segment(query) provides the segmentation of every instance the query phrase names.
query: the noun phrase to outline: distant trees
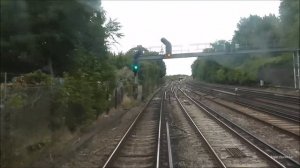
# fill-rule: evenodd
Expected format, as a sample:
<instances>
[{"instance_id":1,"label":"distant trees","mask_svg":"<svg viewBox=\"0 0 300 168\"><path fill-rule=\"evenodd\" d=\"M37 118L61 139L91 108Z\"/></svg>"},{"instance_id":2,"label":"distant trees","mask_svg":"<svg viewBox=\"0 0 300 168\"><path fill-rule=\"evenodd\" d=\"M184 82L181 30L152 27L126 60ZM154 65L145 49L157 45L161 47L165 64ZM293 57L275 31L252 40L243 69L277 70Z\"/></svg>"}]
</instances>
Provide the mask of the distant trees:
<instances>
[{"instance_id":1,"label":"distant trees","mask_svg":"<svg viewBox=\"0 0 300 168\"><path fill-rule=\"evenodd\" d=\"M213 60L207 59L197 59L192 65L192 75L194 79L202 80L203 81L215 83L230 84L241 84L239 85L249 84L254 82L254 79L249 76L249 74L240 70L232 69L223 66L219 64Z\"/></svg>"},{"instance_id":2,"label":"distant trees","mask_svg":"<svg viewBox=\"0 0 300 168\"><path fill-rule=\"evenodd\" d=\"M271 15L262 17L260 17L256 15L251 15L247 18L242 18L238 24L232 40L233 43L239 44L241 49L250 49L271 48L275 48L280 46L280 31L279 27L280 21L275 15Z\"/></svg>"},{"instance_id":3,"label":"distant trees","mask_svg":"<svg viewBox=\"0 0 300 168\"><path fill-rule=\"evenodd\" d=\"M282 0L280 5L279 12L280 15L279 18L272 14L262 17L255 15L251 15L247 18L242 18L238 24L232 40L233 43L239 44L241 49L254 48L268 48L285 47L292 48L299 47L299 0Z\"/></svg>"},{"instance_id":4,"label":"distant trees","mask_svg":"<svg viewBox=\"0 0 300 168\"><path fill-rule=\"evenodd\" d=\"M300 1L298 0L282 0L280 6L279 10L280 16L281 25L280 23L281 35L281 40L282 44L286 47L291 47L291 48L295 47L299 48L299 35L300 37L299 30L299 20L300 16L299 12L299 5Z\"/></svg>"},{"instance_id":5,"label":"distant trees","mask_svg":"<svg viewBox=\"0 0 300 168\"><path fill-rule=\"evenodd\" d=\"M276 48L281 47L294 48L299 46L299 0L282 0L281 2L279 12L281 16L277 17L273 14L266 16L261 17L256 15L251 15L245 18L241 18L237 26L237 30L235 30L233 38L232 37L231 42L223 40L219 40L215 42L210 44L212 46L203 50L203 52L233 51L237 45L239 50L248 49Z\"/></svg>"},{"instance_id":6,"label":"distant trees","mask_svg":"<svg viewBox=\"0 0 300 168\"><path fill-rule=\"evenodd\" d=\"M280 17L271 14L267 16L262 17L255 15L251 15L246 18L242 18L237 25L237 28L231 41L219 40L210 44L211 47L203 50L203 52L225 52L237 50L254 49L279 48L283 47L290 48L299 48L299 0L282 0L279 8ZM210 82L229 83L242 84L248 82L250 83L258 79L257 73L263 69L264 64L268 64L271 68L273 64L275 65L278 60L284 65L288 65L287 62L292 60L290 56L287 60L285 54L280 57L265 57L262 59L253 55L241 56L232 56L224 58L220 57L210 57L210 60L197 59L192 66L192 74L194 78ZM221 61L223 65L220 65Z\"/></svg>"},{"instance_id":7,"label":"distant trees","mask_svg":"<svg viewBox=\"0 0 300 168\"><path fill-rule=\"evenodd\" d=\"M206 48L202 51L207 53L212 52L222 52L226 51L228 52L232 50L232 47L230 42L225 40L219 40L217 41L213 42L215 43L210 43L211 48L210 46L210 48Z\"/></svg>"}]
</instances>

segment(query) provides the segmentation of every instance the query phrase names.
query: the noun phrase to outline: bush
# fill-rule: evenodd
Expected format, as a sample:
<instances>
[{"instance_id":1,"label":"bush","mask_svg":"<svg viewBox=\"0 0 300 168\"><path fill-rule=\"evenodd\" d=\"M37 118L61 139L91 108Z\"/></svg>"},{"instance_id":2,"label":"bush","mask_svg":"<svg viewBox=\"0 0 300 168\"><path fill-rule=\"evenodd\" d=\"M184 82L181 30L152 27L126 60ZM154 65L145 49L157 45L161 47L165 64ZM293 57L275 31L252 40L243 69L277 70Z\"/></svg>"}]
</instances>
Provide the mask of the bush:
<instances>
[{"instance_id":1,"label":"bush","mask_svg":"<svg viewBox=\"0 0 300 168\"><path fill-rule=\"evenodd\" d=\"M89 54L81 51L77 54L81 55L77 58L76 67L71 73L64 73L64 82L63 86L55 96L56 100L54 100L52 113L53 117L52 123L50 126L54 129L60 126L61 118L63 118L64 122L71 131L75 131L77 127L87 124L95 120L99 115L105 111L109 110L111 105L109 99L115 87L115 70L106 60L102 60L99 58L91 56L85 56ZM55 111L62 111L63 115L60 113Z\"/></svg>"}]
</instances>

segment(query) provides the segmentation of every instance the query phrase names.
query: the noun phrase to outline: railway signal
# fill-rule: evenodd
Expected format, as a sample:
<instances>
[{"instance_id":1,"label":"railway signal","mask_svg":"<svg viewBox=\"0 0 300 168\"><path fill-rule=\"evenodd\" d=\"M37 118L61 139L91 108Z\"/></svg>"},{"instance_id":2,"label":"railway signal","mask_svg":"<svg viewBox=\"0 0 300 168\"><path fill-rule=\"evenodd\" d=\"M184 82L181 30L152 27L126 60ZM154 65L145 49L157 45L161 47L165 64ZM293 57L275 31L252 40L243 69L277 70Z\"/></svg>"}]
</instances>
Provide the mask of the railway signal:
<instances>
[{"instance_id":1,"label":"railway signal","mask_svg":"<svg viewBox=\"0 0 300 168\"><path fill-rule=\"evenodd\" d=\"M134 72L134 76L137 76L135 75L139 72L140 68L140 65L138 64L132 64L132 71Z\"/></svg>"},{"instance_id":2,"label":"railway signal","mask_svg":"<svg viewBox=\"0 0 300 168\"><path fill-rule=\"evenodd\" d=\"M139 61L138 62L139 57L143 55L142 46L138 46L137 48L138 48L134 55L134 58L133 63L131 68L134 73L135 78L136 77L138 72L139 72L140 68Z\"/></svg>"}]
</instances>

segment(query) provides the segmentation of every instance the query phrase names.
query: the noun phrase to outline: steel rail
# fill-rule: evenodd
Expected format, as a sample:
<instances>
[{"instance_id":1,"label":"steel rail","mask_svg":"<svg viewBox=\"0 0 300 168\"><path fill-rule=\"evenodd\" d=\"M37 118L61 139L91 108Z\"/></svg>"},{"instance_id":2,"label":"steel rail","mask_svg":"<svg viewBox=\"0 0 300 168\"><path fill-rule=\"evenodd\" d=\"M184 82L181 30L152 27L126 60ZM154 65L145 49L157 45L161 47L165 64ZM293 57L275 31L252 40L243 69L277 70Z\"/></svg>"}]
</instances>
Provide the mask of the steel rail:
<instances>
[{"instance_id":1,"label":"steel rail","mask_svg":"<svg viewBox=\"0 0 300 168\"><path fill-rule=\"evenodd\" d=\"M227 105L221 103L210 98L205 97L205 99L209 99L208 100L213 102L219 105L234 111L242 114L252 118L259 121L264 123L273 127L275 127L280 130L289 134L293 136L297 136L299 137L300 135L297 134L289 131L277 126L265 121L265 120L257 118L253 116L248 114L249 113L242 113L238 110L234 108ZM201 96L200 94L192 90L191 91L191 92L199 96Z\"/></svg>"},{"instance_id":2,"label":"steel rail","mask_svg":"<svg viewBox=\"0 0 300 168\"><path fill-rule=\"evenodd\" d=\"M188 113L187 111L178 98L176 93L175 92L175 97L177 101L180 106L180 107L184 113L189 119L188 121L190 121L194 127L197 131L197 132L201 137L202 138L209 149L210 151L218 162L218 163L221 167L226 168L226 165L224 163L217 154L216 152L205 137L200 130L196 124Z\"/></svg>"},{"instance_id":3,"label":"steel rail","mask_svg":"<svg viewBox=\"0 0 300 168\"><path fill-rule=\"evenodd\" d=\"M299 111L300 107L299 105L297 108L294 106L286 106L287 104L286 105L280 104L278 104L278 101L274 102L273 100L267 100L263 98L259 100L255 99L252 100L255 101L256 101L260 103L264 103L270 106L275 106L279 108L291 111L293 113L298 113L296 114L300 113Z\"/></svg>"},{"instance_id":4,"label":"steel rail","mask_svg":"<svg viewBox=\"0 0 300 168\"><path fill-rule=\"evenodd\" d=\"M239 92L244 94L245 95L250 95L248 96L255 94L260 97L276 101L283 101L290 104L293 103L300 105L300 97L286 94L279 93L275 93L268 91L259 90L247 88L230 86L215 85L217 84L211 85L205 84L201 84L199 85L204 85L205 87L212 88L219 88L224 89L230 91L234 91L235 87L236 89L237 87ZM189 83L192 85L196 86L199 84L195 83Z\"/></svg>"},{"instance_id":5,"label":"steel rail","mask_svg":"<svg viewBox=\"0 0 300 168\"><path fill-rule=\"evenodd\" d=\"M128 136L130 132L131 132L133 128L136 124L141 115L145 112L147 108L151 101L154 97L161 89L161 88L157 90L156 90L150 99L143 108L143 109L136 117L127 130L115 148L105 163L102 167L102 168L106 168L113 159L113 158L116 154L118 150L119 150L121 145L123 144L125 140Z\"/></svg>"},{"instance_id":6,"label":"steel rail","mask_svg":"<svg viewBox=\"0 0 300 168\"><path fill-rule=\"evenodd\" d=\"M277 110L272 107L265 105L256 106L250 102L255 100L247 100L246 98L240 97L238 98L240 99L236 99L235 103L249 108L267 113L284 119L294 122L298 123L300 122L300 118L299 114L295 114L295 112L285 113ZM211 93L211 91L223 93L225 92L221 92L215 89L204 88L202 87L201 91L203 91L207 93ZM287 110L283 110L281 111L285 111ZM289 114L292 113L294 114ZM238 94L237 96L239 96Z\"/></svg>"},{"instance_id":7,"label":"steel rail","mask_svg":"<svg viewBox=\"0 0 300 168\"><path fill-rule=\"evenodd\" d=\"M230 130L236 135L242 139L266 157L271 161L277 165L284 168L287 167L300 167L300 164L296 161L289 157L284 154L277 149L264 142L260 139L244 129L233 123L226 118L216 112L200 102L190 97L184 92L180 89L179 89L182 93L198 107L204 111L212 117L217 121ZM276 154L276 156L271 156L270 153L273 153L272 152ZM261 149L262 147L266 149ZM260 147L257 146L260 145Z\"/></svg>"},{"instance_id":8,"label":"steel rail","mask_svg":"<svg viewBox=\"0 0 300 168\"><path fill-rule=\"evenodd\" d=\"M299 114L294 115L290 114L289 114L272 109L262 106L257 106L253 104L246 100L238 100L236 103L246 107L251 108L258 111L262 111L269 114L285 119L291 121L298 123L300 123L300 118Z\"/></svg>"},{"instance_id":9,"label":"steel rail","mask_svg":"<svg viewBox=\"0 0 300 168\"><path fill-rule=\"evenodd\" d=\"M172 155L171 142L170 137L169 126L168 121L166 121L166 125L167 139L168 153L168 158L169 168L173 168L173 160Z\"/></svg>"},{"instance_id":10,"label":"steel rail","mask_svg":"<svg viewBox=\"0 0 300 168\"><path fill-rule=\"evenodd\" d=\"M167 142L168 158L168 162L169 168L173 168L173 162L172 151L171 146L170 133L169 129L168 118L167 120L165 116L164 118L166 123L165 122L166 126L165 124L166 128L166 134ZM167 93L165 90L164 94L165 100L163 100L165 104L165 102ZM164 107L164 103L163 106L163 110L165 109Z\"/></svg>"},{"instance_id":11,"label":"steel rail","mask_svg":"<svg viewBox=\"0 0 300 168\"><path fill-rule=\"evenodd\" d=\"M162 120L163 106L165 94L165 93L164 91L164 95L161 96L160 112L159 123L158 134L157 149L156 164L156 168L159 168L160 164L159 166L160 161L159 163L160 158L160 154L161 138L161 134Z\"/></svg>"},{"instance_id":12,"label":"steel rail","mask_svg":"<svg viewBox=\"0 0 300 168\"><path fill-rule=\"evenodd\" d=\"M269 96L275 96L283 98L291 99L295 99L299 100L299 96L295 96L284 94L278 93L274 93L269 91L265 91L250 89L243 88L239 88L240 91L255 93L262 94L267 96L271 95Z\"/></svg>"}]
</instances>

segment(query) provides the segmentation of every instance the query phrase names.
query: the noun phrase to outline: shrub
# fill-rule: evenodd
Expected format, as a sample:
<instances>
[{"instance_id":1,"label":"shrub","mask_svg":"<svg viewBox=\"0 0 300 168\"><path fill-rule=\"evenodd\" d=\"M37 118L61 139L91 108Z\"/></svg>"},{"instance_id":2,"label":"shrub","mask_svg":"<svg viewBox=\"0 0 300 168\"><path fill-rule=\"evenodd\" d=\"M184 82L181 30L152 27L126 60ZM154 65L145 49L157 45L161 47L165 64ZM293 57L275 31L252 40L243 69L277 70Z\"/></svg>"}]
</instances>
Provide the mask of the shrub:
<instances>
[{"instance_id":1,"label":"shrub","mask_svg":"<svg viewBox=\"0 0 300 168\"><path fill-rule=\"evenodd\" d=\"M52 79L50 75L44 73L39 70L35 71L31 73L25 74L23 78L23 79L26 84L33 85L50 85L52 83Z\"/></svg>"},{"instance_id":2,"label":"shrub","mask_svg":"<svg viewBox=\"0 0 300 168\"><path fill-rule=\"evenodd\" d=\"M55 129L59 126L62 118L64 123L71 131L75 131L77 127L87 124L93 121L103 112L108 110L111 106L109 98L111 95L115 86L115 70L106 60L88 55L89 54L82 51L78 51L78 57L75 63L77 68L72 70L72 72L68 73L64 73L64 83L62 87L59 91L54 97L56 98L53 103L54 108L52 113L53 117L51 127ZM60 111L64 114L62 116L61 113L54 111Z\"/></svg>"}]
</instances>

